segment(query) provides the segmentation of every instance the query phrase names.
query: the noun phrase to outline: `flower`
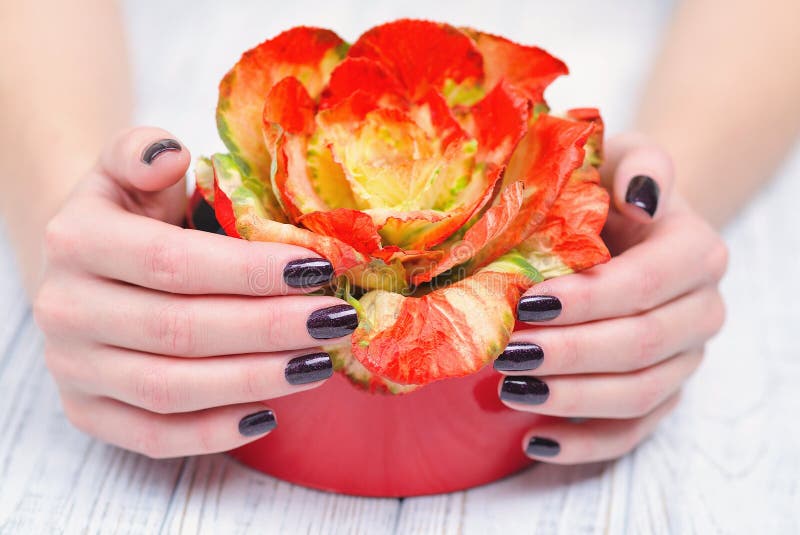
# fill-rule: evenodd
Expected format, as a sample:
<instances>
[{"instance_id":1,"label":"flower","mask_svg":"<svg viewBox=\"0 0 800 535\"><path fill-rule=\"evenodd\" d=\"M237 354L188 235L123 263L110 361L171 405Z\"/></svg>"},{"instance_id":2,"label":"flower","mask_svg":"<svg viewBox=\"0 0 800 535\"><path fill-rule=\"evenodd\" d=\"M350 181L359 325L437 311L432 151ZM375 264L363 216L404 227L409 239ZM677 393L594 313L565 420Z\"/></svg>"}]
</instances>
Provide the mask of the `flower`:
<instances>
[{"instance_id":1,"label":"flower","mask_svg":"<svg viewBox=\"0 0 800 535\"><path fill-rule=\"evenodd\" d=\"M608 194L599 184L598 166L602 155L602 122L596 109L578 109L559 117L550 113L542 93L555 78L568 72L565 64L539 48L519 45L499 36L427 21L401 20L370 28L351 47L330 30L296 26L246 52L221 81L217 114L219 134L230 152L199 160L196 170L197 186L228 235L253 240L282 242L307 247L330 260L338 274L330 290L352 304L359 312L359 326L345 345L329 348L337 367L355 382L375 391L405 392L437 380L471 374L495 358L504 348L515 325L514 308L521 294L534 284L606 261L610 256L599 235L608 211Z\"/></svg>"}]
</instances>

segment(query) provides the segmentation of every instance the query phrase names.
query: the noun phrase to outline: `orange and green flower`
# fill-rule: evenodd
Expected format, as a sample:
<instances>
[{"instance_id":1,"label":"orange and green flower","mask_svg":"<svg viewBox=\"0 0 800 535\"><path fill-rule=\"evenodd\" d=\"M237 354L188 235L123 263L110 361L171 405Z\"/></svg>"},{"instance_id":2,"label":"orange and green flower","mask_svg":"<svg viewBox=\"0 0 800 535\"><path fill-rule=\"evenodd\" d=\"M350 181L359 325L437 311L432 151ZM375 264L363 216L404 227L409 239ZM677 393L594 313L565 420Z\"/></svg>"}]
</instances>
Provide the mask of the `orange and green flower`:
<instances>
[{"instance_id":1,"label":"orange and green flower","mask_svg":"<svg viewBox=\"0 0 800 535\"><path fill-rule=\"evenodd\" d=\"M545 87L568 70L565 64L539 48L520 45L494 35L427 21L400 20L369 29L351 46L327 29L296 27L246 52L221 82L216 124L229 153L201 159L196 170L198 191L212 207L226 234L250 240L282 242L306 247L329 259L338 274L329 291L347 300L358 310L360 325L346 345L329 348L337 367L355 382L375 391L406 392L437 380L471 374L493 360L504 349L515 323L514 308L521 294L538 282L605 262L610 256L599 235L608 211L608 194L599 184L597 168L602 158L602 120L595 109L573 110L562 115L551 114L543 98Z\"/></svg>"}]
</instances>

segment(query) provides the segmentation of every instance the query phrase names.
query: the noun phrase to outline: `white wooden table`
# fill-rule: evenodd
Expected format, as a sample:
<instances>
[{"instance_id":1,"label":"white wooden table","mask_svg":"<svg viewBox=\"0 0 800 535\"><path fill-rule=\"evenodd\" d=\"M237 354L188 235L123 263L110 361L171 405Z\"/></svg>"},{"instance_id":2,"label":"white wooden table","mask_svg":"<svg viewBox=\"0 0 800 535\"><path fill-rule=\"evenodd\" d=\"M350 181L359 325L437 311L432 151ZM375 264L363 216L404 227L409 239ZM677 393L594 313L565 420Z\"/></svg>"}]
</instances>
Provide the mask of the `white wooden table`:
<instances>
[{"instance_id":1,"label":"white wooden table","mask_svg":"<svg viewBox=\"0 0 800 535\"><path fill-rule=\"evenodd\" d=\"M800 259L800 150L778 179L726 233L732 252L731 269L724 283L730 315L723 333L712 343L706 362L690 384L678 410L664 422L654 437L620 461L575 467L537 466L495 484L460 493L401 500L348 497L307 490L252 471L221 455L158 462L97 442L71 428L62 414L54 385L46 372L41 355L43 343L15 274L8 246L0 244L0 432L0 533L21 533L448 533L566 533L800 533Z\"/></svg>"}]
</instances>

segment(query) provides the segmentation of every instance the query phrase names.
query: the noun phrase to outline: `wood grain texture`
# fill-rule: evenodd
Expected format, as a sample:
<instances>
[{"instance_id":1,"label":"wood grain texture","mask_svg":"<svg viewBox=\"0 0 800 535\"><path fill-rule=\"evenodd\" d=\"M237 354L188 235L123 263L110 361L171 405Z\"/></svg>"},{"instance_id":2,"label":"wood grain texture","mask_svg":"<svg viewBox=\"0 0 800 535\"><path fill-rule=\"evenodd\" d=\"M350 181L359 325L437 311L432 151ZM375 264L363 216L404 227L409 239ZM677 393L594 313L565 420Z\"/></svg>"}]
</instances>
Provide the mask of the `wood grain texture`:
<instances>
[{"instance_id":1,"label":"wood grain texture","mask_svg":"<svg viewBox=\"0 0 800 535\"><path fill-rule=\"evenodd\" d=\"M409 533L465 534L534 533L540 534L661 533L800 533L800 395L800 336L800 236L797 200L800 196L800 149L775 182L726 233L731 250L731 269L723 284L730 312L724 332L711 344L705 364L688 386L682 403L651 439L620 461L573 467L538 466L499 482L465 492L401 500L356 498L311 491L254 472L221 455L156 462L100 443L71 428L60 411L57 391L42 362L42 341L17 278L8 247L0 243L0 429L0 533L36 533Z\"/></svg>"}]
</instances>

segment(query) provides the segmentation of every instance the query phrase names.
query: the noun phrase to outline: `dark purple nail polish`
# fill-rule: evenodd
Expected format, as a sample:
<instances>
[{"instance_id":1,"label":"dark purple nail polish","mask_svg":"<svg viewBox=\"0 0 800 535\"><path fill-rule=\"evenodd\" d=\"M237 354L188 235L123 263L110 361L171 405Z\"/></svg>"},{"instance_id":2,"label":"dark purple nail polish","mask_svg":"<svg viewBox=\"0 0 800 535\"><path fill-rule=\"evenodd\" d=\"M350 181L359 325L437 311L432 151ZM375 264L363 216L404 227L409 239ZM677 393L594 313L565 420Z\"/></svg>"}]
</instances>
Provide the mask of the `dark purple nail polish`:
<instances>
[{"instance_id":1,"label":"dark purple nail polish","mask_svg":"<svg viewBox=\"0 0 800 535\"><path fill-rule=\"evenodd\" d=\"M310 335L316 339L327 339L336 338L350 334L358 327L358 316L356 311L352 306L345 304L341 304L314 311L309 317L307 321L307 328Z\"/></svg>"},{"instance_id":2,"label":"dark purple nail polish","mask_svg":"<svg viewBox=\"0 0 800 535\"><path fill-rule=\"evenodd\" d=\"M520 403L530 405L539 405L545 402L549 396L549 387L542 381L536 378L527 376L508 376L503 379L500 393L500 397L503 401Z\"/></svg>"},{"instance_id":3,"label":"dark purple nail polish","mask_svg":"<svg viewBox=\"0 0 800 535\"><path fill-rule=\"evenodd\" d=\"M327 260L323 258L308 258L290 261L285 267L283 273L284 280L288 286L296 288L302 288L319 286L329 283L333 275L334 270L332 264Z\"/></svg>"},{"instance_id":4,"label":"dark purple nail polish","mask_svg":"<svg viewBox=\"0 0 800 535\"><path fill-rule=\"evenodd\" d=\"M285 377L288 383L294 385L299 385L311 383L330 378L333 373L333 364L329 353L320 352L318 353L310 354L297 357L290 360L285 369Z\"/></svg>"},{"instance_id":5,"label":"dark purple nail polish","mask_svg":"<svg viewBox=\"0 0 800 535\"><path fill-rule=\"evenodd\" d=\"M639 207L653 217L657 209L660 192L659 186L651 177L644 175L637 175L631 179L627 189L625 199L626 203Z\"/></svg>"},{"instance_id":6,"label":"dark purple nail polish","mask_svg":"<svg viewBox=\"0 0 800 535\"><path fill-rule=\"evenodd\" d=\"M560 445L555 441L547 438L534 436L530 439L526 449L526 454L530 456L539 457L554 457L560 453Z\"/></svg>"},{"instance_id":7,"label":"dark purple nail polish","mask_svg":"<svg viewBox=\"0 0 800 535\"><path fill-rule=\"evenodd\" d=\"M539 367L543 361L544 355L542 348L536 344L524 342L511 342L501 354L497 358L494 362L494 369L500 371L528 371L533 370Z\"/></svg>"},{"instance_id":8,"label":"dark purple nail polish","mask_svg":"<svg viewBox=\"0 0 800 535\"><path fill-rule=\"evenodd\" d=\"M259 412L248 415L242 418L239 423L239 430L240 434L247 437L261 435L273 430L277 425L277 421L272 410L267 409Z\"/></svg>"},{"instance_id":9,"label":"dark purple nail polish","mask_svg":"<svg viewBox=\"0 0 800 535\"><path fill-rule=\"evenodd\" d=\"M518 320L525 322L539 322L551 320L559 316L562 310L562 305L559 299L553 296L538 295L532 296L524 296L518 303L517 310Z\"/></svg>"},{"instance_id":10,"label":"dark purple nail polish","mask_svg":"<svg viewBox=\"0 0 800 535\"><path fill-rule=\"evenodd\" d=\"M175 140L171 139L163 139L150 144L143 152L141 158L144 163L150 166L154 160L161 154L167 151L180 151L182 148L180 144Z\"/></svg>"}]
</instances>

